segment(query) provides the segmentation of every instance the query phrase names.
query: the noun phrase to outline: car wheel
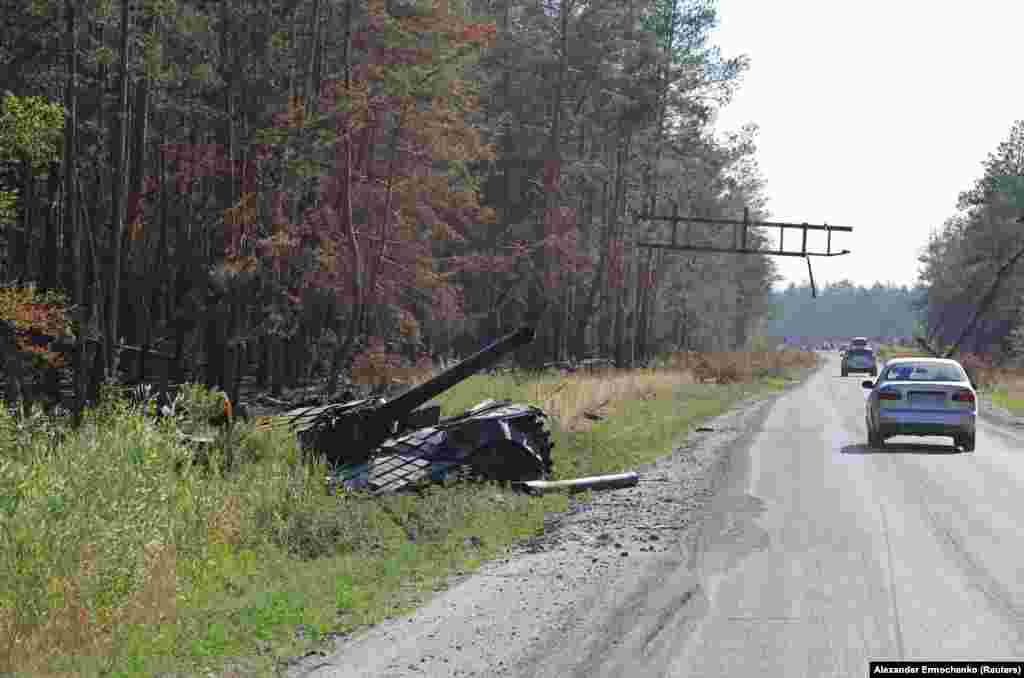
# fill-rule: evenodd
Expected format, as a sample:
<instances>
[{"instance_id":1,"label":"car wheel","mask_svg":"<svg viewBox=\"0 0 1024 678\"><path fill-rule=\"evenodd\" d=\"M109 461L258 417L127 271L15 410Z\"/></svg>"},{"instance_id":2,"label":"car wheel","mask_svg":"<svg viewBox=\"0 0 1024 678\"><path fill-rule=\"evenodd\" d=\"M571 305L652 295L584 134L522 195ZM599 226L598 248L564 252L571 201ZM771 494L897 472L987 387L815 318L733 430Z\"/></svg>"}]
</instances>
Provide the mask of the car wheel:
<instances>
[{"instance_id":1,"label":"car wheel","mask_svg":"<svg viewBox=\"0 0 1024 678\"><path fill-rule=\"evenodd\" d=\"M841 372L841 376L843 377L847 377L848 375L847 371L846 370L842 370Z\"/></svg>"},{"instance_id":2,"label":"car wheel","mask_svg":"<svg viewBox=\"0 0 1024 678\"><path fill-rule=\"evenodd\" d=\"M870 376L875 377L877 377L877 370L873 370L870 372Z\"/></svg>"},{"instance_id":3,"label":"car wheel","mask_svg":"<svg viewBox=\"0 0 1024 678\"><path fill-rule=\"evenodd\" d=\"M975 435L973 434L963 436L959 439L958 444L963 448L965 452L974 452L975 448Z\"/></svg>"}]
</instances>

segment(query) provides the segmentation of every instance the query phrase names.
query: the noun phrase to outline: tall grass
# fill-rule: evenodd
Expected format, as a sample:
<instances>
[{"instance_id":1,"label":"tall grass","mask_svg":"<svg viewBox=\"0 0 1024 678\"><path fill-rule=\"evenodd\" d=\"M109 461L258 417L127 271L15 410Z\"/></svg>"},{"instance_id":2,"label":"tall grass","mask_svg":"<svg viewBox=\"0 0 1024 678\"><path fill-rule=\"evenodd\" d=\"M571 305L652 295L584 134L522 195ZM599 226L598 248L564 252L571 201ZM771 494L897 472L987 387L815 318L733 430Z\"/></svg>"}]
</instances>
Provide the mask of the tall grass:
<instances>
[{"instance_id":1,"label":"tall grass","mask_svg":"<svg viewBox=\"0 0 1024 678\"><path fill-rule=\"evenodd\" d=\"M1024 368L992 368L982 370L981 378L985 379L985 384L991 396L993 403L1019 416L1024 416Z\"/></svg>"},{"instance_id":2,"label":"tall grass","mask_svg":"<svg viewBox=\"0 0 1024 678\"><path fill-rule=\"evenodd\" d=\"M55 667L71 667L83 657L113 655L142 627L148 627L148 635L170 639L175 633L179 607L195 601L220 584L221 569L209 566L230 550L240 555L265 540L253 536L268 527L271 535L282 530L281 523L323 489L315 470L299 465L294 443L285 433L274 440L242 430L224 434L209 456L209 467L192 466L193 451L168 427L156 425L134 414L121 402L87 413L83 426L75 431L33 412L17 415L0 408L0 591L0 670L19 669L38 676ZM228 457L260 462L240 464L226 472ZM170 645L153 644L154 653L170 652Z\"/></svg>"},{"instance_id":3,"label":"tall grass","mask_svg":"<svg viewBox=\"0 0 1024 678\"><path fill-rule=\"evenodd\" d=\"M244 423L217 432L192 422L154 423L112 398L74 429L37 411L13 413L0 406L0 671L29 675L153 675L166 671L204 672L234 657L249 657L251 676L271 670L275 656L297 655L332 632L352 630L419 604L454 570L470 570L511 543L543 529L545 515L566 508L565 497L528 498L486 485L438 486L417 494L371 499L349 492L330 497L324 490L324 469L303 464L294 439L287 430L258 431ZM568 373L476 375L439 398L448 415L490 397L538 404L553 417L556 474L560 477L621 470L662 455L702 417L715 415L755 387L742 381L814 364L810 354L666 356L657 368ZM179 429L215 438L197 465L195 447L180 436ZM200 389L194 389L192 413L216 406ZM699 383L702 369L719 383Z\"/></svg>"}]
</instances>

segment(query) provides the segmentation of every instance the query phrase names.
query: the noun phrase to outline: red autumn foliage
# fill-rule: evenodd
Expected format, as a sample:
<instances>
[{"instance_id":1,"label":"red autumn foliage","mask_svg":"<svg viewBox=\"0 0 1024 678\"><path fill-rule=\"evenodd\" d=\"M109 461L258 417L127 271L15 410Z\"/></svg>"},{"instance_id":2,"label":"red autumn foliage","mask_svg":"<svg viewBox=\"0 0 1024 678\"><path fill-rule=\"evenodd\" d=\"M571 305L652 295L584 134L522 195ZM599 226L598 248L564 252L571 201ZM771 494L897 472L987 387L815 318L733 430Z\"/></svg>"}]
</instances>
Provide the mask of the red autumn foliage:
<instances>
[{"instance_id":1,"label":"red autumn foliage","mask_svg":"<svg viewBox=\"0 0 1024 678\"><path fill-rule=\"evenodd\" d=\"M297 305L304 287L330 290L343 305L372 314L409 317L416 306L435 319L456 319L462 316L464 301L457 276L504 273L512 270L519 245L513 245L513 254L488 255L467 250L471 230L494 219L493 210L480 207L476 193L460 187L437 169L438 163L464 163L493 158L493 151L481 142L478 131L467 124L464 112L475 110L477 100L449 69L431 69L432 64L453 64L465 59L466 45L485 46L494 43L495 25L474 23L449 13L444 2L434 2L434 12L388 22L383 0L371 0L365 25L353 34L352 47L362 52L348 79L322 82L317 109L323 117L310 116L302 100L290 98L284 110L272 117L273 132L241 152L245 160L232 162L218 144L168 144L162 148L164 158L174 164L177 190L187 194L196 178L233 175L241 179L241 197L223 216L226 269L236 272L262 269L278 281L282 303ZM334 135L330 158L318 157L318 163L333 160L331 169L319 177L317 206L305 209L309 196L299 191L289 193L280 186L257 184L258 169L262 177L287 175L284 148L292 144L308 153L308 142L328 130ZM562 231L552 234L551 246L560 251L574 249ZM270 224L259 224L257 206L270 202ZM387 74L401 72L407 77L387 78ZM429 35L441 36L441 40L423 41Z\"/></svg>"},{"instance_id":2,"label":"red autumn foliage","mask_svg":"<svg viewBox=\"0 0 1024 678\"><path fill-rule=\"evenodd\" d=\"M63 367L63 358L61 354L50 351L48 347L52 338L65 336L67 322L63 300L58 295L42 293L31 287L18 287L6 286L0 288L0 321L9 323L14 327L16 349L32 356L36 356L51 367Z\"/></svg>"},{"instance_id":3,"label":"red autumn foliage","mask_svg":"<svg viewBox=\"0 0 1024 678\"><path fill-rule=\"evenodd\" d=\"M620 238L610 239L608 253L608 284L613 289L621 289L625 284L625 248L624 241Z\"/></svg>"}]
</instances>

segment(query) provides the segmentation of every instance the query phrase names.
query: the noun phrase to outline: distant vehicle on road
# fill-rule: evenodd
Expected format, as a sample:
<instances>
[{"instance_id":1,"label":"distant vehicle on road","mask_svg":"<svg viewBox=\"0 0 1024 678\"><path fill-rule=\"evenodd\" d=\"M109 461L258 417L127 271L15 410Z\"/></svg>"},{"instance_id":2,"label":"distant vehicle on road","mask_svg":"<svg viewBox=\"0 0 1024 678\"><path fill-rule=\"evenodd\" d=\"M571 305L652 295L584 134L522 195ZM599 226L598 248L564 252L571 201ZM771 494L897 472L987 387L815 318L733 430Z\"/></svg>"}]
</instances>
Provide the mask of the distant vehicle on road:
<instances>
[{"instance_id":1,"label":"distant vehicle on road","mask_svg":"<svg viewBox=\"0 0 1024 678\"><path fill-rule=\"evenodd\" d=\"M845 377L854 372L863 373L867 373L873 376L877 376L877 359L874 351L869 348L857 348L852 346L842 355L841 368L841 376Z\"/></svg>"},{"instance_id":2,"label":"distant vehicle on road","mask_svg":"<svg viewBox=\"0 0 1024 678\"><path fill-rule=\"evenodd\" d=\"M866 421L869 446L877 448L883 447L887 438L897 435L932 436L952 437L955 445L971 453L975 448L977 408L977 394L962 366L956 360L937 358L897 358L889 360L877 381L862 381L863 388L872 390L866 402Z\"/></svg>"}]
</instances>

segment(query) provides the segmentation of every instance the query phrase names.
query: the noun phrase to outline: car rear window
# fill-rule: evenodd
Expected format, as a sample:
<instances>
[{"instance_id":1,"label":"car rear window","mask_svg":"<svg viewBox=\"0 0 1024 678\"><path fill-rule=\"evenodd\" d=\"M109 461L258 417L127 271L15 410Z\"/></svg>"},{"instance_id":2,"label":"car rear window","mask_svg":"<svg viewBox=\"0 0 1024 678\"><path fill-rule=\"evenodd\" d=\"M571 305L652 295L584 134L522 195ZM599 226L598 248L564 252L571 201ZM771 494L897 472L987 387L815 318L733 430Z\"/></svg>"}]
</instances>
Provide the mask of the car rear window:
<instances>
[{"instance_id":1,"label":"car rear window","mask_svg":"<svg viewBox=\"0 0 1024 678\"><path fill-rule=\"evenodd\" d=\"M851 357L856 356L874 358L874 352L868 349L852 349L846 354Z\"/></svg>"},{"instance_id":2,"label":"car rear window","mask_svg":"<svg viewBox=\"0 0 1024 678\"><path fill-rule=\"evenodd\" d=\"M966 381L966 376L957 365L944 364L912 363L905 363L890 367L882 379L886 381L921 381L954 382Z\"/></svg>"}]
</instances>

